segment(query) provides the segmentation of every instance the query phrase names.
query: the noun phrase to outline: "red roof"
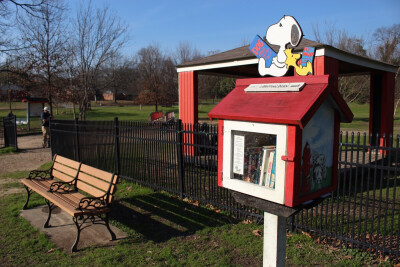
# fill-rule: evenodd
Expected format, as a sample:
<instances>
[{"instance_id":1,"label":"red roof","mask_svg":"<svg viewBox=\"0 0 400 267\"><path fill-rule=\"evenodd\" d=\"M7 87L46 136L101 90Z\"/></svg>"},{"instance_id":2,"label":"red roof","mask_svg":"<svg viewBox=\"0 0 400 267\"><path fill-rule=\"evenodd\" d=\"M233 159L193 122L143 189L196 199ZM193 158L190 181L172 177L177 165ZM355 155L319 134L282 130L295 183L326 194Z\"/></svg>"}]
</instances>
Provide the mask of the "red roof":
<instances>
[{"instance_id":1,"label":"red roof","mask_svg":"<svg viewBox=\"0 0 400 267\"><path fill-rule=\"evenodd\" d=\"M304 128L314 114L322 104L325 101L329 98L333 100L333 107L338 111L341 122L351 122L353 118L353 114L335 87L329 85L329 75L313 76L299 77L301 76L245 79L238 79L236 82L236 87L213 109L208 114L211 119L223 119L260 122L282 124L295 125ZM305 82L304 88L299 92L262 92L252 93L243 91L251 84L284 83L294 83Z\"/></svg>"}]
</instances>

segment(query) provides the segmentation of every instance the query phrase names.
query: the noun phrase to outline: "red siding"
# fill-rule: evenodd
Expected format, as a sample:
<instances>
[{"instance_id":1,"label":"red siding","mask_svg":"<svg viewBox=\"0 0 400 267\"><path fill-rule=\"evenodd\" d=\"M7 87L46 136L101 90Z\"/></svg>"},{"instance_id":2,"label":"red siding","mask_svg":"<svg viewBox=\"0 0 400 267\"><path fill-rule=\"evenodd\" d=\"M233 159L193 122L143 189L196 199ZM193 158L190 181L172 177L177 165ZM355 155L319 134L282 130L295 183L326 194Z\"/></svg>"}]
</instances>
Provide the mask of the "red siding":
<instances>
[{"instance_id":1,"label":"red siding","mask_svg":"<svg viewBox=\"0 0 400 267\"><path fill-rule=\"evenodd\" d=\"M300 176L301 156L301 152L302 132L299 127L295 126L288 126L287 149L287 155L289 158L293 158L293 161L286 161L286 174L285 197L285 205L290 207L294 207L296 199L300 191Z\"/></svg>"},{"instance_id":2,"label":"red siding","mask_svg":"<svg viewBox=\"0 0 400 267\"><path fill-rule=\"evenodd\" d=\"M320 57L315 57L314 70L314 75L329 75L330 77L330 87L331 85L333 90L338 90L338 85L339 65L339 60L332 58L324 56L318 56Z\"/></svg>"},{"instance_id":3,"label":"red siding","mask_svg":"<svg viewBox=\"0 0 400 267\"><path fill-rule=\"evenodd\" d=\"M198 76L197 72L180 72L179 75L179 117L183 123L198 123Z\"/></svg>"},{"instance_id":4,"label":"red siding","mask_svg":"<svg viewBox=\"0 0 400 267\"><path fill-rule=\"evenodd\" d=\"M395 77L395 73L383 72L375 71L371 72L370 87L370 106L369 129L369 134L375 134L373 127L373 121L380 121L379 135L380 134L380 146L386 146L389 137L393 132L393 123L394 119L393 115L394 111L394 103ZM380 104L379 101L379 96L376 100L373 95L380 94ZM383 138L383 134L386 134L387 139L385 141ZM378 83L381 78L381 84ZM374 109L378 109L376 113Z\"/></svg>"},{"instance_id":5,"label":"red siding","mask_svg":"<svg viewBox=\"0 0 400 267\"><path fill-rule=\"evenodd\" d=\"M220 119L218 123L218 186L223 186L222 183L223 165L223 136L224 120Z\"/></svg>"},{"instance_id":6,"label":"red siding","mask_svg":"<svg viewBox=\"0 0 400 267\"><path fill-rule=\"evenodd\" d=\"M394 96L395 86L395 73L384 72L382 76L383 76L382 93L382 106L381 129L381 135L386 134L387 138L391 134L393 134L393 128L394 116L393 118L394 110L394 102L395 94Z\"/></svg>"}]
</instances>

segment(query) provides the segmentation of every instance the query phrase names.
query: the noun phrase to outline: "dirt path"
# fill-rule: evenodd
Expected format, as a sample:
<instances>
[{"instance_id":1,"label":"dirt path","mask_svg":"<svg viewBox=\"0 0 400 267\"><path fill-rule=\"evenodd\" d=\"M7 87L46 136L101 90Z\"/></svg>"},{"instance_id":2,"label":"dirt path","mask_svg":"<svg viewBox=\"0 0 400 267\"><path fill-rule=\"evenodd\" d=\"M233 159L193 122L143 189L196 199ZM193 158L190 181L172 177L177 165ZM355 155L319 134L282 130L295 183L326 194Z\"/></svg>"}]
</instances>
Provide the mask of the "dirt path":
<instances>
[{"instance_id":1,"label":"dirt path","mask_svg":"<svg viewBox=\"0 0 400 267\"><path fill-rule=\"evenodd\" d=\"M49 148L42 148L42 135L31 135L29 136L18 137L18 147L20 151L14 154L6 154L0 155L0 175L11 172L27 170L31 170L35 169L39 167L43 164L51 161L51 152Z\"/></svg>"}]
</instances>

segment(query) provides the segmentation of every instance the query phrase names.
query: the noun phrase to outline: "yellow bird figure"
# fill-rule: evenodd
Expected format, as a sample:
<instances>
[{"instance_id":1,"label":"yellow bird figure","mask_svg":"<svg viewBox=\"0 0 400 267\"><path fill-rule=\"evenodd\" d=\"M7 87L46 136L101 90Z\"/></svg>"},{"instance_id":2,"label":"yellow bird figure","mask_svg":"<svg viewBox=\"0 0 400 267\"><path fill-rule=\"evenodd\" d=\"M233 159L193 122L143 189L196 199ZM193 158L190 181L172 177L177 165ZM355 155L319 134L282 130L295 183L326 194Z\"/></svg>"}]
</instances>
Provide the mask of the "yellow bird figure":
<instances>
[{"instance_id":1,"label":"yellow bird figure","mask_svg":"<svg viewBox=\"0 0 400 267\"><path fill-rule=\"evenodd\" d=\"M313 74L313 70L312 65L310 61L307 62L307 66L305 67L302 65L297 65L297 61L301 58L301 54L294 54L292 53L292 49L285 49L285 54L287 57L286 61L285 62L287 68L290 68L288 67L293 66L294 67L297 74L301 76L305 76L309 74Z\"/></svg>"}]
</instances>

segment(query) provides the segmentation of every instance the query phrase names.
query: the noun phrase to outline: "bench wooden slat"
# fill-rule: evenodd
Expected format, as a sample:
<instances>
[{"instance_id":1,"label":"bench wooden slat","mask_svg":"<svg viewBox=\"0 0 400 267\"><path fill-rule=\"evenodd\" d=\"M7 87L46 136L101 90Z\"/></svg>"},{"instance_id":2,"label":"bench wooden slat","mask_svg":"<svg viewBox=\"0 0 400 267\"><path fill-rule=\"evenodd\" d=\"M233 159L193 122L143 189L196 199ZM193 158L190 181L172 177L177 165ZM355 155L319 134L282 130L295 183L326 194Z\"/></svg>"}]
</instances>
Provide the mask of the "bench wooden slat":
<instances>
[{"instance_id":1,"label":"bench wooden slat","mask_svg":"<svg viewBox=\"0 0 400 267\"><path fill-rule=\"evenodd\" d=\"M72 160L61 156L56 155L54 158L54 162L52 168L52 174L55 179L44 180L34 179L21 179L21 182L28 187L64 210L69 214L73 216L88 214L97 215L109 211L109 208L97 209L91 206L84 210L77 209L78 206L82 198L86 197L84 194L86 193L94 197L102 197L110 189L110 197L108 201L111 202L112 196L116 189L117 176L110 173ZM78 191L70 190L65 192L61 190L54 192L48 192L52 183L60 181L63 182L72 182L77 176L76 184L75 184ZM73 189L72 184L70 189Z\"/></svg>"},{"instance_id":2,"label":"bench wooden slat","mask_svg":"<svg viewBox=\"0 0 400 267\"><path fill-rule=\"evenodd\" d=\"M85 196L77 192L69 193L52 193L48 192L48 187L51 183L48 181L38 181L26 179L21 179L21 182L42 196L46 198L60 208L72 216L76 216L84 214L101 214L110 210L107 208L96 210L91 211L90 208L85 210L81 210L77 209L79 201Z\"/></svg>"},{"instance_id":3,"label":"bench wooden slat","mask_svg":"<svg viewBox=\"0 0 400 267\"><path fill-rule=\"evenodd\" d=\"M43 186L44 184L33 182L35 181L24 179L22 179L24 184L33 190L53 203L65 211L72 216L75 216L75 207L69 203L65 201L63 201L58 197L54 194L47 191L49 190Z\"/></svg>"},{"instance_id":4,"label":"bench wooden slat","mask_svg":"<svg viewBox=\"0 0 400 267\"><path fill-rule=\"evenodd\" d=\"M98 197L100 197L104 195L106 193L102 191L81 181L79 179L77 182L77 187L81 190L88 193L93 196Z\"/></svg>"},{"instance_id":5,"label":"bench wooden slat","mask_svg":"<svg viewBox=\"0 0 400 267\"><path fill-rule=\"evenodd\" d=\"M110 182L113 175L113 174L96 168L89 166L85 164L82 164L80 170L82 172L88 173L101 179L107 182Z\"/></svg>"},{"instance_id":6,"label":"bench wooden slat","mask_svg":"<svg viewBox=\"0 0 400 267\"><path fill-rule=\"evenodd\" d=\"M25 179L20 179L21 182L25 185L32 189L33 189L32 187L36 188L40 188L47 189L48 191L48 186L42 181L39 182L35 180Z\"/></svg>"},{"instance_id":7,"label":"bench wooden slat","mask_svg":"<svg viewBox=\"0 0 400 267\"><path fill-rule=\"evenodd\" d=\"M53 177L65 182L69 182L73 180L76 177L72 177L61 172L57 170L53 170Z\"/></svg>"},{"instance_id":8,"label":"bench wooden slat","mask_svg":"<svg viewBox=\"0 0 400 267\"><path fill-rule=\"evenodd\" d=\"M34 180L22 179L21 181L26 185L35 191L38 189L43 190L43 192L47 192L46 197L46 198L51 196L52 195L56 193L52 192L48 192L50 188L50 185L56 180ZM81 194L76 192L67 192L69 193L58 194L61 196L69 199L71 201L66 201L70 204L75 207L77 207L80 199L85 196ZM43 196L45 197L46 196L42 195Z\"/></svg>"},{"instance_id":9,"label":"bench wooden slat","mask_svg":"<svg viewBox=\"0 0 400 267\"><path fill-rule=\"evenodd\" d=\"M79 172L78 176L78 180L80 180L99 189L103 190L105 193L109 188L109 181L108 183L103 180L98 179L87 174L82 172Z\"/></svg>"},{"instance_id":10,"label":"bench wooden slat","mask_svg":"<svg viewBox=\"0 0 400 267\"><path fill-rule=\"evenodd\" d=\"M59 155L56 155L55 162L58 162L64 165L66 165L70 166L75 169L79 169L78 168L80 164L79 162L75 161Z\"/></svg>"},{"instance_id":11,"label":"bench wooden slat","mask_svg":"<svg viewBox=\"0 0 400 267\"><path fill-rule=\"evenodd\" d=\"M77 169L73 169L64 165L59 164L61 163L55 162L53 166L53 170L57 170L62 172L74 178L75 177L77 173Z\"/></svg>"}]
</instances>

